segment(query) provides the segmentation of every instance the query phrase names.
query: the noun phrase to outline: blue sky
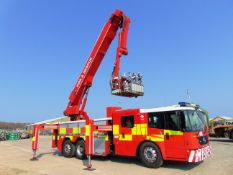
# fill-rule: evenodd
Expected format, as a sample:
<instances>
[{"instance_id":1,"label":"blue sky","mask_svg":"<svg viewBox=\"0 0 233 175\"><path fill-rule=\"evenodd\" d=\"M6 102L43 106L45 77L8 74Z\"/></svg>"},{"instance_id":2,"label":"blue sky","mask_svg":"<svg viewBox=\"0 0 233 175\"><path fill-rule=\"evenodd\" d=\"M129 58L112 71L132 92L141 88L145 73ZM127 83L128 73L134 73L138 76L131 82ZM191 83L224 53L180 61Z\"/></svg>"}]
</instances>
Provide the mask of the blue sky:
<instances>
[{"instance_id":1,"label":"blue sky","mask_svg":"<svg viewBox=\"0 0 233 175\"><path fill-rule=\"evenodd\" d=\"M68 102L69 95L103 26L115 9L120 8L131 20L128 43L129 55L122 58L121 72L141 72L144 77L145 93L143 97L129 99L110 95L109 80L115 57L117 39L113 42L106 55L94 80L93 86L90 91L86 109L91 118L105 117L105 107L110 106L121 106L125 108L148 108L175 104L180 101L187 101L186 89L189 89L192 101L199 104L209 111L211 118L220 115L233 116L232 100L233 92L233 1L229 0L219 1L210 0L188 1L111 1L107 0L97 1L59 1L1 0L0 6L0 121L9 121L32 122L61 116Z\"/></svg>"}]
</instances>

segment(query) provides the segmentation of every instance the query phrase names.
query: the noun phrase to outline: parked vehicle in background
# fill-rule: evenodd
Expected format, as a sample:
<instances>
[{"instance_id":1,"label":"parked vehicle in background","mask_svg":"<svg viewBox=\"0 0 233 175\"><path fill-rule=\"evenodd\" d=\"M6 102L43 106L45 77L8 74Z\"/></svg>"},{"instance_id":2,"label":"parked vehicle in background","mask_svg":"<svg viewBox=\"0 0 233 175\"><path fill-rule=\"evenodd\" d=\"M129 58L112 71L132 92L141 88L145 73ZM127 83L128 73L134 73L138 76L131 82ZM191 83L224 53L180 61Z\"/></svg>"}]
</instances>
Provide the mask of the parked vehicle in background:
<instances>
[{"instance_id":1,"label":"parked vehicle in background","mask_svg":"<svg viewBox=\"0 0 233 175\"><path fill-rule=\"evenodd\" d=\"M21 131L20 134L20 138L22 139L26 139L30 138L29 134L25 131Z\"/></svg>"},{"instance_id":2,"label":"parked vehicle in background","mask_svg":"<svg viewBox=\"0 0 233 175\"><path fill-rule=\"evenodd\" d=\"M6 138L7 131L3 130L0 130L0 141L4 141L7 140L7 136Z\"/></svg>"},{"instance_id":3,"label":"parked vehicle in background","mask_svg":"<svg viewBox=\"0 0 233 175\"><path fill-rule=\"evenodd\" d=\"M26 125L24 128L25 131L29 138L33 137L32 136L33 130L33 125Z\"/></svg>"},{"instance_id":4,"label":"parked vehicle in background","mask_svg":"<svg viewBox=\"0 0 233 175\"><path fill-rule=\"evenodd\" d=\"M30 138L29 134L24 130L20 129L15 129L17 130L0 130L0 141L11 140L25 139Z\"/></svg>"},{"instance_id":5,"label":"parked vehicle in background","mask_svg":"<svg viewBox=\"0 0 233 175\"><path fill-rule=\"evenodd\" d=\"M223 137L233 139L233 118L231 117L220 116L216 117L214 119L210 120L210 129L209 131L211 136L219 137Z\"/></svg>"}]
</instances>

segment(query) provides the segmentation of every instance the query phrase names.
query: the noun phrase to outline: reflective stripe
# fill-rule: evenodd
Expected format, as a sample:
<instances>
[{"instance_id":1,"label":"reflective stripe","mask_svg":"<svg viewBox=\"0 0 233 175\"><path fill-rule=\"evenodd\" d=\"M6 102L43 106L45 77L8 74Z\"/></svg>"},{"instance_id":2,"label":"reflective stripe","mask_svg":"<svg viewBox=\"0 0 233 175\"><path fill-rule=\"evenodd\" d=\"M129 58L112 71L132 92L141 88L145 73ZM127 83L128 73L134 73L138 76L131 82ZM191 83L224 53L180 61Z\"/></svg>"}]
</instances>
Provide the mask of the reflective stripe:
<instances>
[{"instance_id":1,"label":"reflective stripe","mask_svg":"<svg viewBox=\"0 0 233 175\"><path fill-rule=\"evenodd\" d=\"M147 135L147 124L134 124L134 126L131 131L132 135Z\"/></svg>"},{"instance_id":2,"label":"reflective stripe","mask_svg":"<svg viewBox=\"0 0 233 175\"><path fill-rule=\"evenodd\" d=\"M118 135L119 133L119 125L113 125L113 135Z\"/></svg>"},{"instance_id":3,"label":"reflective stripe","mask_svg":"<svg viewBox=\"0 0 233 175\"><path fill-rule=\"evenodd\" d=\"M147 135L147 124L141 124L141 134L143 135Z\"/></svg>"},{"instance_id":4,"label":"reflective stripe","mask_svg":"<svg viewBox=\"0 0 233 175\"><path fill-rule=\"evenodd\" d=\"M195 161L196 162L202 161L201 160L201 155L202 151L203 150L200 149L196 150L196 153L195 158L196 156Z\"/></svg>"},{"instance_id":5,"label":"reflective stripe","mask_svg":"<svg viewBox=\"0 0 233 175\"><path fill-rule=\"evenodd\" d=\"M164 135L168 134L171 135L183 135L183 132L181 131L168 130L164 130Z\"/></svg>"},{"instance_id":6,"label":"reflective stripe","mask_svg":"<svg viewBox=\"0 0 233 175\"><path fill-rule=\"evenodd\" d=\"M193 160L195 152L193 149L190 154L188 162L193 162Z\"/></svg>"},{"instance_id":7,"label":"reflective stripe","mask_svg":"<svg viewBox=\"0 0 233 175\"><path fill-rule=\"evenodd\" d=\"M110 140L109 139L108 135L106 135L105 140L106 141Z\"/></svg>"},{"instance_id":8,"label":"reflective stripe","mask_svg":"<svg viewBox=\"0 0 233 175\"><path fill-rule=\"evenodd\" d=\"M136 123L132 129L132 135L137 135L137 125Z\"/></svg>"},{"instance_id":9,"label":"reflective stripe","mask_svg":"<svg viewBox=\"0 0 233 175\"><path fill-rule=\"evenodd\" d=\"M66 128L60 128L59 130L59 134L66 134Z\"/></svg>"},{"instance_id":10,"label":"reflective stripe","mask_svg":"<svg viewBox=\"0 0 233 175\"><path fill-rule=\"evenodd\" d=\"M147 136L147 140L149 140L159 142L163 142L164 140L164 135L156 134L155 135L149 136Z\"/></svg>"},{"instance_id":11,"label":"reflective stripe","mask_svg":"<svg viewBox=\"0 0 233 175\"><path fill-rule=\"evenodd\" d=\"M34 137L36 136L32 137L32 142L35 142L36 138Z\"/></svg>"},{"instance_id":12,"label":"reflective stripe","mask_svg":"<svg viewBox=\"0 0 233 175\"><path fill-rule=\"evenodd\" d=\"M103 140L108 141L108 135L101 135L103 136L98 136L95 138L100 139L105 139Z\"/></svg>"},{"instance_id":13,"label":"reflective stripe","mask_svg":"<svg viewBox=\"0 0 233 175\"><path fill-rule=\"evenodd\" d=\"M119 136L119 140L126 141L132 141L132 135L125 134L123 138L123 135L121 135Z\"/></svg>"},{"instance_id":14,"label":"reflective stripe","mask_svg":"<svg viewBox=\"0 0 233 175\"><path fill-rule=\"evenodd\" d=\"M60 135L64 135L68 133L67 132L66 133L67 129L72 129L72 134L80 134L81 132L81 128L79 127L74 128L76 127L72 128L61 128L59 129L59 133Z\"/></svg>"},{"instance_id":15,"label":"reflective stripe","mask_svg":"<svg viewBox=\"0 0 233 175\"><path fill-rule=\"evenodd\" d=\"M209 145L207 146L206 147L195 150L191 150L190 153L189 157L188 162L199 162L205 159L211 155L212 154L211 151L211 146Z\"/></svg>"},{"instance_id":16,"label":"reflective stripe","mask_svg":"<svg viewBox=\"0 0 233 175\"><path fill-rule=\"evenodd\" d=\"M86 124L85 131L86 136L89 136L90 128L90 127L91 126L87 125Z\"/></svg>"},{"instance_id":17,"label":"reflective stripe","mask_svg":"<svg viewBox=\"0 0 233 175\"><path fill-rule=\"evenodd\" d=\"M136 124L136 135L142 135L141 126L140 124Z\"/></svg>"},{"instance_id":18,"label":"reflective stripe","mask_svg":"<svg viewBox=\"0 0 233 175\"><path fill-rule=\"evenodd\" d=\"M81 128L73 128L73 134L80 134Z\"/></svg>"}]
</instances>

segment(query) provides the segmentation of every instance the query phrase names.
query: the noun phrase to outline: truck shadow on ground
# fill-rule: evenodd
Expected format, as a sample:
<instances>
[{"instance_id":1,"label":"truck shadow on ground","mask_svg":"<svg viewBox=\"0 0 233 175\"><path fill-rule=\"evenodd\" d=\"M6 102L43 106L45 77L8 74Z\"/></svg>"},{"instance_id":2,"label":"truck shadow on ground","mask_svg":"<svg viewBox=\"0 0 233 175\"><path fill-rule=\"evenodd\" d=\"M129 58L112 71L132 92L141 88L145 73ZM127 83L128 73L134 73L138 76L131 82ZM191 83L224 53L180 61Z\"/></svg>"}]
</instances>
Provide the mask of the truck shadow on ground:
<instances>
[{"instance_id":1,"label":"truck shadow on ground","mask_svg":"<svg viewBox=\"0 0 233 175\"><path fill-rule=\"evenodd\" d=\"M109 156L107 157L92 157L92 160L98 161L102 161L102 162L106 161L110 161L118 163L129 164L133 164L138 166L145 167L140 161L138 158L131 157L115 156ZM184 171L193 169L194 168L201 164L203 162L195 163L182 162L172 161L164 161L164 163L162 167L163 168L184 170ZM87 164L87 160L83 160L83 165L85 165Z\"/></svg>"},{"instance_id":2,"label":"truck shadow on ground","mask_svg":"<svg viewBox=\"0 0 233 175\"><path fill-rule=\"evenodd\" d=\"M62 155L56 150L54 151L52 151L43 153L39 153L36 157L37 160L38 158L38 160L42 158L42 157L46 155L50 155L61 156L62 158Z\"/></svg>"},{"instance_id":3,"label":"truck shadow on ground","mask_svg":"<svg viewBox=\"0 0 233 175\"><path fill-rule=\"evenodd\" d=\"M36 156L36 157L38 160L44 156L47 155L51 154L56 155L55 152L52 151L52 152L41 153Z\"/></svg>"},{"instance_id":4,"label":"truck shadow on ground","mask_svg":"<svg viewBox=\"0 0 233 175\"><path fill-rule=\"evenodd\" d=\"M169 168L183 170L185 171L190 170L198 166L204 162L192 163L185 162L169 161L165 161L163 167L164 168Z\"/></svg>"},{"instance_id":5,"label":"truck shadow on ground","mask_svg":"<svg viewBox=\"0 0 233 175\"><path fill-rule=\"evenodd\" d=\"M109 156L105 157L92 157L91 159L95 161L98 161L104 163L105 161L109 161L117 163L128 164L144 167L145 167L140 161L138 158L133 157L115 156ZM201 164L203 162L195 163L182 162L174 161L164 161L162 168L169 169L177 169L186 171L194 168ZM56 156L63 157L57 150L54 151L43 153L38 154L37 157L38 160L44 156L49 154L52 155ZM82 160L83 165L86 166L87 166L88 162L87 158L86 160ZM90 169L91 171L96 169ZM80 159L75 159L78 160ZM84 169L86 170L85 167Z\"/></svg>"}]
</instances>

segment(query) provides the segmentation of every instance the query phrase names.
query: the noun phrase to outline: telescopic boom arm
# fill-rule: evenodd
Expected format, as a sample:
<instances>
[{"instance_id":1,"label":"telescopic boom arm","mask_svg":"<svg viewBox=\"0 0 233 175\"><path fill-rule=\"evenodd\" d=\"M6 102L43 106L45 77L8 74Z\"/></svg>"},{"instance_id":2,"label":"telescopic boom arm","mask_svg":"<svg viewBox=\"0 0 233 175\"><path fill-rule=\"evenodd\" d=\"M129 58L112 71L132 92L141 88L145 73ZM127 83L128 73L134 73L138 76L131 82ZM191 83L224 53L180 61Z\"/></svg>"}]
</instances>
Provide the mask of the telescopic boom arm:
<instances>
[{"instance_id":1,"label":"telescopic boom arm","mask_svg":"<svg viewBox=\"0 0 233 175\"><path fill-rule=\"evenodd\" d=\"M120 96L136 97L144 94L142 94L131 92L127 90L129 92L125 93L122 82L126 82L125 78L119 77L120 61L120 56L128 54L127 44L128 32L130 20L126 15L124 15L122 11L116 10L104 26L85 65L79 77L77 82L74 87L71 93L69 98L69 102L65 111L64 112L65 115L75 119L73 120L78 120L77 116L82 117L86 103L89 88L92 86L93 79L107 51L112 41L115 37L118 29L120 28L118 47L117 49L116 58L112 75L111 86L112 94Z\"/></svg>"}]
</instances>

